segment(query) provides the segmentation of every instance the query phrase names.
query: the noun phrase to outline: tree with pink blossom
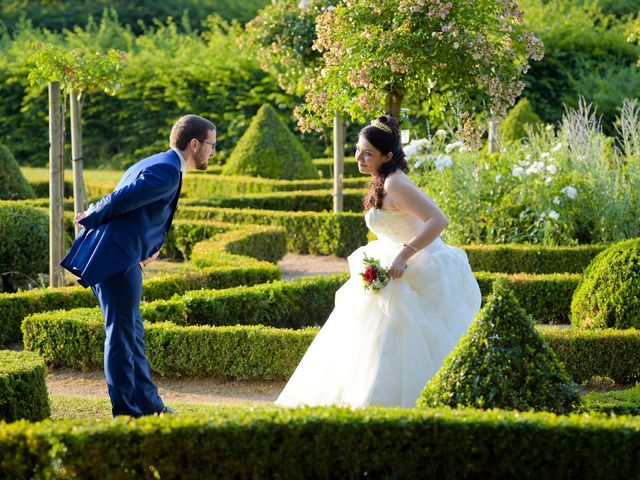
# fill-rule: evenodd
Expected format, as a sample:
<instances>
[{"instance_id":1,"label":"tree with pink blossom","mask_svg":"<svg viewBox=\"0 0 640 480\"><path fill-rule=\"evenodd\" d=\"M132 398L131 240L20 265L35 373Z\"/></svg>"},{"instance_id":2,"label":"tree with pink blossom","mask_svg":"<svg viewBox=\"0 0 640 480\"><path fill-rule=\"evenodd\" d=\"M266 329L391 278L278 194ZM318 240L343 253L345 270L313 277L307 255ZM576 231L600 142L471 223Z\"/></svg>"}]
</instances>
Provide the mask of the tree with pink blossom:
<instances>
[{"instance_id":1,"label":"tree with pink blossom","mask_svg":"<svg viewBox=\"0 0 640 480\"><path fill-rule=\"evenodd\" d=\"M319 130L333 120L336 111L344 112L353 119L363 121L383 110L398 119L402 102L411 97L417 101L429 99L431 106L442 113L454 108L459 112L461 134L470 145L478 145L482 129L478 114L487 114L490 120L502 118L524 88L522 77L529 67L529 59L537 60L543 57L543 43L531 32L522 27L523 14L516 0L345 0L325 9L316 19L316 39L312 47L323 55L311 71L305 75L305 104L295 109L301 131Z\"/></svg>"}]
</instances>

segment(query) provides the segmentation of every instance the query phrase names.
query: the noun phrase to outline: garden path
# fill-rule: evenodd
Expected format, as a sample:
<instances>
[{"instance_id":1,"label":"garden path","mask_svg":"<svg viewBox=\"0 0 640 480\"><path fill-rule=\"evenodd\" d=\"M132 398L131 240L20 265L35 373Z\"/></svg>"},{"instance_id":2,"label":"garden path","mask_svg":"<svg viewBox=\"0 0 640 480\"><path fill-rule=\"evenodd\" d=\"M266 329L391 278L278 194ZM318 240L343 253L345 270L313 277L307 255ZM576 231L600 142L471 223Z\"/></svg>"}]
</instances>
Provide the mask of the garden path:
<instances>
[{"instance_id":1,"label":"garden path","mask_svg":"<svg viewBox=\"0 0 640 480\"><path fill-rule=\"evenodd\" d=\"M164 401L169 404L176 402L207 403L231 405L250 404L272 403L284 386L284 382L223 382L212 378L198 379L178 379L162 378L154 377ZM83 372L70 369L54 369L47 374L47 385L50 394L73 396L107 398L108 396L104 375L102 371ZM333 256L298 255L289 253L279 263L282 273L282 278L287 280L304 276L348 272L348 266L345 259Z\"/></svg>"}]
</instances>

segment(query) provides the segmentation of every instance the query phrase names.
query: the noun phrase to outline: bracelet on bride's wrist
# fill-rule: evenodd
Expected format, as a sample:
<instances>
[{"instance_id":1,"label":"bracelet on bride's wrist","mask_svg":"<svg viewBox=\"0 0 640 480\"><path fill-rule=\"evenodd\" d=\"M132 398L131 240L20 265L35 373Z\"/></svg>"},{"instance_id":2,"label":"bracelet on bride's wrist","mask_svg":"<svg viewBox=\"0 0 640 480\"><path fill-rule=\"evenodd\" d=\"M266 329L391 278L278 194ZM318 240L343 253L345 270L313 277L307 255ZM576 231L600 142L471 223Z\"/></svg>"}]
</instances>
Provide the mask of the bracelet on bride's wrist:
<instances>
[{"instance_id":1,"label":"bracelet on bride's wrist","mask_svg":"<svg viewBox=\"0 0 640 480\"><path fill-rule=\"evenodd\" d=\"M418 252L418 249L409 243L403 243L404 248L405 247L408 247L414 250L415 254L416 253Z\"/></svg>"}]
</instances>

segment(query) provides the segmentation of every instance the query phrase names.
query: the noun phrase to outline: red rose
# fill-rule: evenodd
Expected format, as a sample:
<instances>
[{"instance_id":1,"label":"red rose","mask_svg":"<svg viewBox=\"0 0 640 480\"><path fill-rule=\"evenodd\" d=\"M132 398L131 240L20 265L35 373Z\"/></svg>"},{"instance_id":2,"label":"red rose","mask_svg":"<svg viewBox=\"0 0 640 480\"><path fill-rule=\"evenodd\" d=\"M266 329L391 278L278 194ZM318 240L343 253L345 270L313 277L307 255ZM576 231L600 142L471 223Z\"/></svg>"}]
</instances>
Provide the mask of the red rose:
<instances>
[{"instance_id":1,"label":"red rose","mask_svg":"<svg viewBox=\"0 0 640 480\"><path fill-rule=\"evenodd\" d=\"M364 277L367 282L368 283L372 283L377 277L377 272L375 268L371 267L367 267L364 272Z\"/></svg>"}]
</instances>

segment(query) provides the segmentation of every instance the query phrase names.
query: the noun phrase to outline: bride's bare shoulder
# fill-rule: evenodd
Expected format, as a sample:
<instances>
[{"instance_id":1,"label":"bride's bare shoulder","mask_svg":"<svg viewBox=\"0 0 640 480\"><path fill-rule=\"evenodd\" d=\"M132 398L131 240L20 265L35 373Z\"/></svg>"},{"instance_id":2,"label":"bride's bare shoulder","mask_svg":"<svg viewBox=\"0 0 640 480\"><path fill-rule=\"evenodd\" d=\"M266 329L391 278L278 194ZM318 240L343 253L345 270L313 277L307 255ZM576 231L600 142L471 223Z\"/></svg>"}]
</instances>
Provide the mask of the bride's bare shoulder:
<instances>
[{"instance_id":1,"label":"bride's bare shoulder","mask_svg":"<svg viewBox=\"0 0 640 480\"><path fill-rule=\"evenodd\" d=\"M385 191L390 192L396 190L403 190L409 188L415 188L415 185L413 183L405 173L397 169L393 174L389 175L385 180L384 185Z\"/></svg>"}]
</instances>

